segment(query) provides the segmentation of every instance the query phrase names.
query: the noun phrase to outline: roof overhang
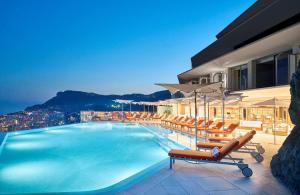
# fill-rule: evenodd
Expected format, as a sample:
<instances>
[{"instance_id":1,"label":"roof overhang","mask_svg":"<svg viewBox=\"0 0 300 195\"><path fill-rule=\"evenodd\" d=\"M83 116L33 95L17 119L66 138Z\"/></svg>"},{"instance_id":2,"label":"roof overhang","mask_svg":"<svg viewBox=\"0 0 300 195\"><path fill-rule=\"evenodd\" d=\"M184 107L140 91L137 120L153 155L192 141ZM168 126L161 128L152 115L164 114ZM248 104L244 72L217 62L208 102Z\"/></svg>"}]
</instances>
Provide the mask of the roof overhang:
<instances>
[{"instance_id":1,"label":"roof overhang","mask_svg":"<svg viewBox=\"0 0 300 195\"><path fill-rule=\"evenodd\" d=\"M252 60L258 59L266 56L271 55L285 51L289 50L295 46L300 46L300 23L297 23L285 29L259 40L226 54L208 62L201 65L193 69L191 69L178 75L179 82L183 83L192 79L197 78L201 75L208 74L214 72L220 72L225 71L226 68L235 66L245 64Z\"/></svg>"}]
</instances>

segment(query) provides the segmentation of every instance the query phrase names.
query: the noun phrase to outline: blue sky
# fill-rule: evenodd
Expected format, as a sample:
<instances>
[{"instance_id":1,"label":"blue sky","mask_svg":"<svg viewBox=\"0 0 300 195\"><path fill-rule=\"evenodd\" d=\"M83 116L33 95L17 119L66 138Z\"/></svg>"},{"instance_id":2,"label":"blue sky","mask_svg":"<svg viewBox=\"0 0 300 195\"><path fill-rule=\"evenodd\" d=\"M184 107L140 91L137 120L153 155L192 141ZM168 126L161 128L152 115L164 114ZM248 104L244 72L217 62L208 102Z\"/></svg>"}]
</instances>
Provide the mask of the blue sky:
<instances>
[{"instance_id":1,"label":"blue sky","mask_svg":"<svg viewBox=\"0 0 300 195\"><path fill-rule=\"evenodd\" d=\"M252 4L254 0L243 1L239 0L222 1L218 0L191 0L187 1L179 0L99 0L95 1L57 0L25 0L0 0L0 102L29 102L40 103L55 95L57 91L69 90L79 90L107 94L120 94L137 92L142 93L149 93L162 89L152 84L159 82L173 83L178 81L176 75L191 67L190 58L195 54L215 40L215 35Z\"/></svg>"}]
</instances>

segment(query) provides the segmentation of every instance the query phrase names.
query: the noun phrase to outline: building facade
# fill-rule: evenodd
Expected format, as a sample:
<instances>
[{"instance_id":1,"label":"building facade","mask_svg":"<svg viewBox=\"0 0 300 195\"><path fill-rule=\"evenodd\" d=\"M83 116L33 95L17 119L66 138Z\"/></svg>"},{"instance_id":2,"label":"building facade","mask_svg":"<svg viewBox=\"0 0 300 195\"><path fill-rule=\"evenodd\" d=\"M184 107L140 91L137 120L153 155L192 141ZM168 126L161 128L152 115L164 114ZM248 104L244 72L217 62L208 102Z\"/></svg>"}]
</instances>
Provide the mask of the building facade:
<instances>
[{"instance_id":1,"label":"building facade","mask_svg":"<svg viewBox=\"0 0 300 195\"><path fill-rule=\"evenodd\" d=\"M244 97L237 109L237 104L232 105L228 104L227 109L225 114L228 119L233 118L240 123L240 126L258 126L261 130L272 129L280 129L280 125L285 124L287 130L292 125L289 119L288 110L288 106L290 101L289 84L296 67L300 65L300 0L258 0L244 12L215 36L217 40L191 58L191 68L177 76L180 84L204 84L222 81L226 89L232 92L240 92ZM217 104L211 108L212 109L207 111L211 116L219 118L221 114ZM263 106L262 102L266 101L270 101L274 99L273 105L269 105ZM276 128L274 122L278 124Z\"/></svg>"}]
</instances>

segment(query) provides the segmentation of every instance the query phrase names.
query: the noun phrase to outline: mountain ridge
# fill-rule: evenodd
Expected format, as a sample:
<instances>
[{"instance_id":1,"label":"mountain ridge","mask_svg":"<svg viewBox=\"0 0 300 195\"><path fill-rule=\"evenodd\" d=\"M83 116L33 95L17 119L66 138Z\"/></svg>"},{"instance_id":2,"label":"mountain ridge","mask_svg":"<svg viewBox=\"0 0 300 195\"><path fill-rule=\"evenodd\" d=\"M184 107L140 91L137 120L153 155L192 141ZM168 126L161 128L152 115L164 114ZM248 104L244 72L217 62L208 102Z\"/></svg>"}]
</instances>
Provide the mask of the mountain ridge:
<instances>
[{"instance_id":1,"label":"mountain ridge","mask_svg":"<svg viewBox=\"0 0 300 195\"><path fill-rule=\"evenodd\" d=\"M152 102L171 98L171 95L168 90L158 91L147 95L138 93L119 95L112 94L110 95L104 95L91 92L87 92L71 90L66 90L64 91L57 92L55 96L51 98L42 104L35 105L25 108L25 111L45 110L58 111L62 112L69 113L79 112L83 110L104 111L110 111L119 110L120 105L112 101L118 99L138 101L147 101ZM136 105L131 105L133 110L141 110L144 106ZM124 110L128 110L130 105L124 105Z\"/></svg>"}]
</instances>

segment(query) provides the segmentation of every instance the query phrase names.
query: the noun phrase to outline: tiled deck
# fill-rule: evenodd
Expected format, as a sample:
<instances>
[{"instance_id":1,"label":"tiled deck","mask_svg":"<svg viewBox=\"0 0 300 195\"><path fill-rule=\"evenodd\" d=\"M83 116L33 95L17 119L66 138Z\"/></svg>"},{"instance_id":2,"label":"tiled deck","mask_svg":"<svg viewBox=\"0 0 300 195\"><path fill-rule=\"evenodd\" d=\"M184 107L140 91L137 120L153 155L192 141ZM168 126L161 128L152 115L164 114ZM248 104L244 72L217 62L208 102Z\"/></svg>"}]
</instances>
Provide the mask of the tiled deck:
<instances>
[{"instance_id":1,"label":"tiled deck","mask_svg":"<svg viewBox=\"0 0 300 195\"><path fill-rule=\"evenodd\" d=\"M257 135L255 141L260 141L264 140L263 144L266 151L264 155L265 160L261 163L257 163L249 154L235 154L234 156L244 157L246 162L253 171L253 175L249 178L245 178L236 166L231 166L211 164L192 164L182 161L176 161L172 171L167 166L155 174L147 178L130 188L120 193L125 195L136 194L147 194L151 195L168 194L178 194L182 195L187 194L227 194L231 195L238 194L290 194L289 190L275 179L271 174L269 166L272 155L277 151L280 145L271 144L273 140L272 135ZM284 140L278 136L278 143Z\"/></svg>"}]
</instances>

